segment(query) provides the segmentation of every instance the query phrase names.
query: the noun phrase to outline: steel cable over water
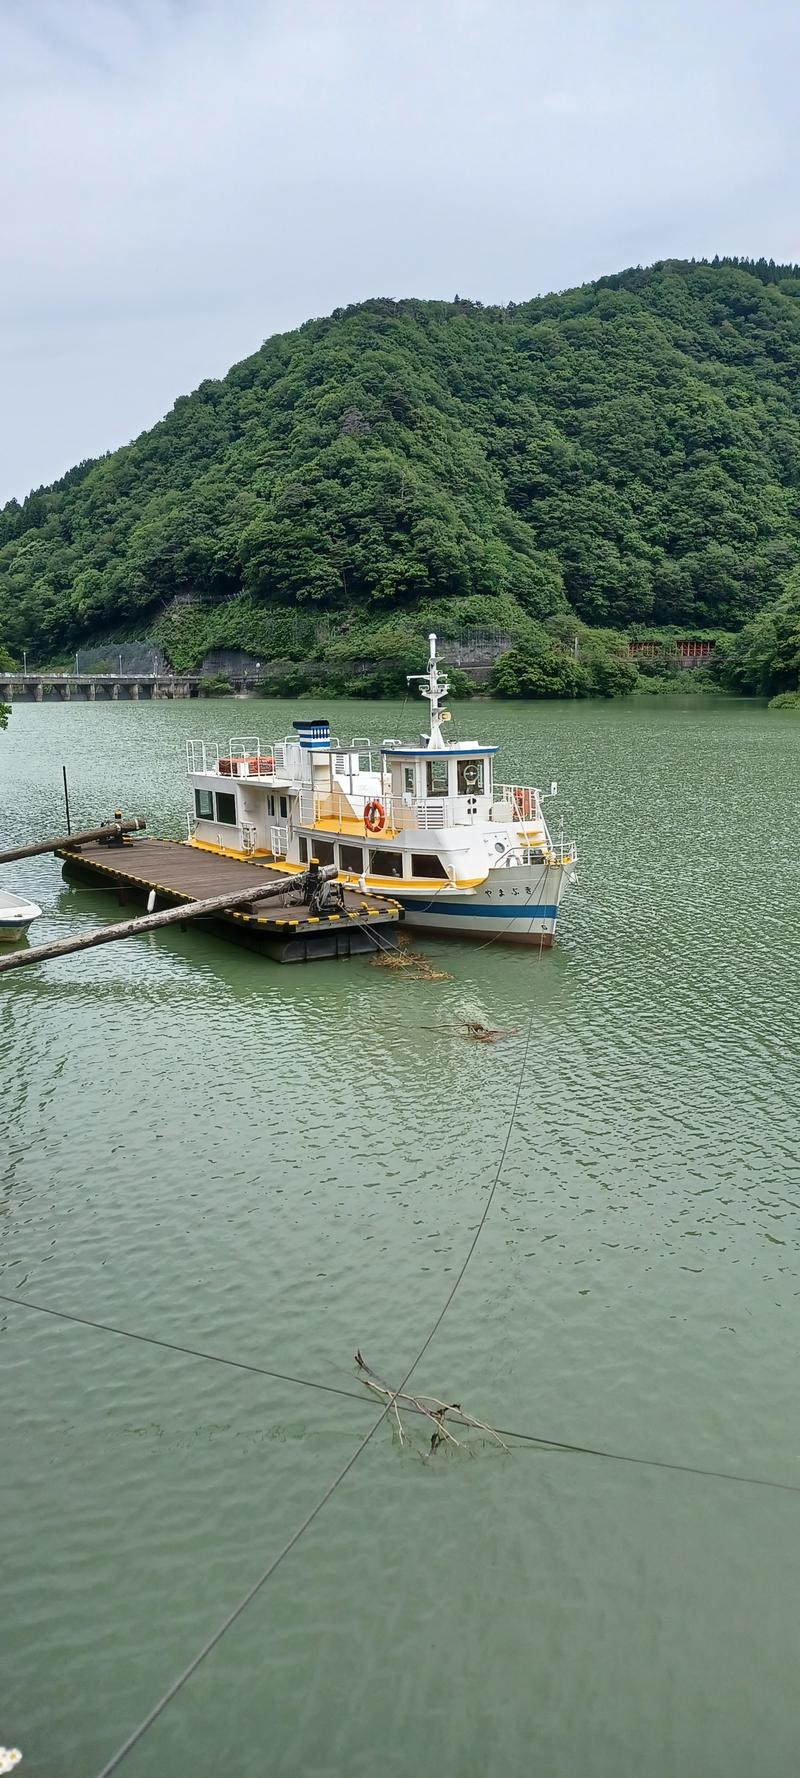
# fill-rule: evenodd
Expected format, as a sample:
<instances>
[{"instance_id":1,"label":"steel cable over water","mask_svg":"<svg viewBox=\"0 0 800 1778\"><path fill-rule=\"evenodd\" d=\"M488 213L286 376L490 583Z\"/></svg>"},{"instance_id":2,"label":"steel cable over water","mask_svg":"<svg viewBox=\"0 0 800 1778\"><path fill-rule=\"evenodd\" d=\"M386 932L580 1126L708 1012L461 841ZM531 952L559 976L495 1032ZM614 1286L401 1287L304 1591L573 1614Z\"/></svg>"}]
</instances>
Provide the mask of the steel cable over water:
<instances>
[{"instance_id":1,"label":"steel cable over water","mask_svg":"<svg viewBox=\"0 0 800 1778\"><path fill-rule=\"evenodd\" d=\"M263 1376L298 1387L338 1396L365 1406L371 1405L370 1397L355 1390L208 1351L125 1328L0 1292L0 1301L94 1330L108 1333L196 1359ZM800 1494L800 1483L793 1483L737 1471L720 1470L676 1460L664 1459L581 1444L515 1428L498 1426L492 1429L505 1439L517 1441L517 1447L528 1445L546 1452L584 1455L615 1462ZM453 1423L469 1426L456 1412L450 1412ZM403 1405L406 1413L419 1412L408 1402Z\"/></svg>"},{"instance_id":2,"label":"steel cable over water","mask_svg":"<svg viewBox=\"0 0 800 1778\"><path fill-rule=\"evenodd\" d=\"M98 1774L98 1778L110 1778L245 1610L315 1522L392 1410L437 1333L464 1278L486 1224L503 1171L519 1107L532 1037L534 1009L530 1011L525 1044L510 1116L499 1160L483 1210L467 1252L443 1305L405 1375L359 1443L314 1506L257 1579ZM296 1386L308 1387L364 1402L361 1393L208 1352L115 1326L0 1292L0 1301L76 1324L87 1326L182 1354L280 1380ZM701 1466L637 1456L550 1439L511 1429L496 1429L507 1436L535 1448L589 1455L599 1458L749 1484L800 1494L800 1485L729 1472L706 1469Z\"/></svg>"},{"instance_id":3,"label":"steel cable over water","mask_svg":"<svg viewBox=\"0 0 800 1778\"><path fill-rule=\"evenodd\" d=\"M295 1531L241 1599L98 1774L96 1778L110 1778L203 1662L243 1613L314 1522L351 1470L386 1418L419 1364L441 1325L465 1275L487 1220L504 1165L520 1101L532 1034L535 1010L532 1006L512 1109L496 1171L479 1221L466 1255L443 1306L399 1385L345 1464Z\"/></svg>"}]
</instances>

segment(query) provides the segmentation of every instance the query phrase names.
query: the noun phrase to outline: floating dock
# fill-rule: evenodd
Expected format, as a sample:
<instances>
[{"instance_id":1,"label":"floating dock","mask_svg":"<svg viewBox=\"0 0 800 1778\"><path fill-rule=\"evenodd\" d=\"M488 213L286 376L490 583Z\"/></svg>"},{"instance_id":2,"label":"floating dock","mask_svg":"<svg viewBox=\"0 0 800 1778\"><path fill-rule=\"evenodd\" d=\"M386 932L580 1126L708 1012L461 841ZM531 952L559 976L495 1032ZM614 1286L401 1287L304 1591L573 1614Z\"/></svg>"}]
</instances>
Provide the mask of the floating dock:
<instances>
[{"instance_id":1,"label":"floating dock","mask_svg":"<svg viewBox=\"0 0 800 1778\"><path fill-rule=\"evenodd\" d=\"M261 863L229 858L176 841L138 838L114 844L95 842L57 849L66 880L107 885L122 900L145 901L149 911L197 902L227 894L237 898L250 887L261 888L271 879L284 885L276 899L220 912L206 922L207 929L283 963L346 957L394 945L394 928L403 915L395 901L345 888L340 909L313 915L286 880L284 871Z\"/></svg>"}]
</instances>

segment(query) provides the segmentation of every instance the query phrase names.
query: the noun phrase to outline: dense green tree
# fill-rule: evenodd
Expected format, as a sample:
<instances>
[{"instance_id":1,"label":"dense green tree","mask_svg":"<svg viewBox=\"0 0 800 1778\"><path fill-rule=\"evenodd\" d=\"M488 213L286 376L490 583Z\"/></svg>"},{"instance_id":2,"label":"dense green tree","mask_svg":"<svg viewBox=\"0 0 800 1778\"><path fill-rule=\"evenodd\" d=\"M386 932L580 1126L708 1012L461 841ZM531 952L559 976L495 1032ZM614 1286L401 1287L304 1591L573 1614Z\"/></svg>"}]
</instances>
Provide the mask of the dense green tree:
<instances>
[{"instance_id":1,"label":"dense green tree","mask_svg":"<svg viewBox=\"0 0 800 1778\"><path fill-rule=\"evenodd\" d=\"M789 578L786 592L768 608L761 612L721 651L715 670L726 689L755 694L769 695L800 690L800 570L796 570Z\"/></svg>"},{"instance_id":2,"label":"dense green tree","mask_svg":"<svg viewBox=\"0 0 800 1778\"><path fill-rule=\"evenodd\" d=\"M557 641L542 632L500 657L493 666L491 676L491 690L500 697L533 699L585 696L589 694L589 679L586 670Z\"/></svg>"},{"instance_id":3,"label":"dense green tree","mask_svg":"<svg viewBox=\"0 0 800 1778\"><path fill-rule=\"evenodd\" d=\"M635 664L630 660L611 650L598 650L592 657L584 657L584 667L588 674L590 694L606 697L626 696L638 688L639 676Z\"/></svg>"},{"instance_id":4,"label":"dense green tree","mask_svg":"<svg viewBox=\"0 0 800 1778\"><path fill-rule=\"evenodd\" d=\"M201 653L220 642L293 658L282 631L292 613L378 627L399 614L482 611L481 626L517 630L571 610L592 626L656 624L740 629L775 602L800 558L800 270L795 266L728 258L639 266L577 289L498 309L474 303L370 300L271 339L220 381L207 381L131 445L75 469L0 511L0 628L12 645L52 656L86 639L156 628L163 647ZM191 625L169 619L174 598L197 602Z\"/></svg>"},{"instance_id":5,"label":"dense green tree","mask_svg":"<svg viewBox=\"0 0 800 1778\"><path fill-rule=\"evenodd\" d=\"M0 645L0 670L13 670L14 663L10 655L1 643ZM7 705L0 703L0 729L6 729L11 711Z\"/></svg>"},{"instance_id":6,"label":"dense green tree","mask_svg":"<svg viewBox=\"0 0 800 1778\"><path fill-rule=\"evenodd\" d=\"M552 620L545 626L534 626L527 638L495 662L491 677L492 690L501 697L534 698L598 696L614 697L631 693L639 685L639 673L627 655L623 638L606 633L594 632L574 618L561 617Z\"/></svg>"},{"instance_id":7,"label":"dense green tree","mask_svg":"<svg viewBox=\"0 0 800 1778\"><path fill-rule=\"evenodd\" d=\"M769 708L775 710L781 710L790 709L794 711L800 711L800 692L783 692L772 698L769 703Z\"/></svg>"}]
</instances>

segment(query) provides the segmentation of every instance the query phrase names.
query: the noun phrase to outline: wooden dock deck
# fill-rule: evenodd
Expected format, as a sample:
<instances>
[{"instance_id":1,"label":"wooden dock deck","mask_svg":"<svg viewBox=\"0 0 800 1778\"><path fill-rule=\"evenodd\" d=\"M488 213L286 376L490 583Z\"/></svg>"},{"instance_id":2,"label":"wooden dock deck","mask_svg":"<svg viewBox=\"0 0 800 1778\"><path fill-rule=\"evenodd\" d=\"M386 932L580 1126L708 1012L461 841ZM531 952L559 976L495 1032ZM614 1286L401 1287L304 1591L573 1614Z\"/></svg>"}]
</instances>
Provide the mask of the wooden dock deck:
<instances>
[{"instance_id":1,"label":"wooden dock deck","mask_svg":"<svg viewBox=\"0 0 800 1778\"><path fill-rule=\"evenodd\" d=\"M176 841L138 838L114 845L92 842L75 849L57 850L67 880L101 882L122 901L143 900L156 909L204 899L262 885L266 877L283 878L286 872L259 862L232 859ZM315 917L286 890L277 899L253 904L253 908L227 911L208 921L207 928L283 963L349 956L394 944L393 928L403 915L397 902L346 888L342 909Z\"/></svg>"}]
</instances>

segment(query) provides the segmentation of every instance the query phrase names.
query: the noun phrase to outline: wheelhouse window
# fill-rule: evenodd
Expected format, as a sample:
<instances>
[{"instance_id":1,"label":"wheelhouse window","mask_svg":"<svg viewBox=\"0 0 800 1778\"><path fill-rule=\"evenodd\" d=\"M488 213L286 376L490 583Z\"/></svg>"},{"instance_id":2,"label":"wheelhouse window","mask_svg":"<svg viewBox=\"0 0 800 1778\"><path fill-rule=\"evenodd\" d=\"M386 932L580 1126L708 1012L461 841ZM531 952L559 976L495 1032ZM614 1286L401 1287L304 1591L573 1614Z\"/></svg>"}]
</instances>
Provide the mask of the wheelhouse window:
<instances>
[{"instance_id":1,"label":"wheelhouse window","mask_svg":"<svg viewBox=\"0 0 800 1778\"><path fill-rule=\"evenodd\" d=\"M432 797L446 797L448 793L448 759L432 757L426 762L427 768L427 796Z\"/></svg>"},{"instance_id":2,"label":"wheelhouse window","mask_svg":"<svg viewBox=\"0 0 800 1778\"><path fill-rule=\"evenodd\" d=\"M194 788L195 813L198 819L213 819L214 812L213 799L213 793L209 790Z\"/></svg>"},{"instance_id":3,"label":"wheelhouse window","mask_svg":"<svg viewBox=\"0 0 800 1778\"><path fill-rule=\"evenodd\" d=\"M235 794L216 792L216 818L219 823L229 825L237 825L236 802Z\"/></svg>"},{"instance_id":4,"label":"wheelhouse window","mask_svg":"<svg viewBox=\"0 0 800 1778\"><path fill-rule=\"evenodd\" d=\"M369 870L375 875L391 878L403 878L403 858L401 852L393 850L383 850L375 849L370 852Z\"/></svg>"},{"instance_id":5,"label":"wheelhouse window","mask_svg":"<svg viewBox=\"0 0 800 1778\"><path fill-rule=\"evenodd\" d=\"M481 759L459 760L457 764L458 795L482 795L484 791L484 761Z\"/></svg>"},{"instance_id":6,"label":"wheelhouse window","mask_svg":"<svg viewBox=\"0 0 800 1778\"><path fill-rule=\"evenodd\" d=\"M448 873L446 868L438 854L412 853L411 858L411 869L413 877L442 879L447 881Z\"/></svg>"},{"instance_id":7,"label":"wheelhouse window","mask_svg":"<svg viewBox=\"0 0 800 1778\"><path fill-rule=\"evenodd\" d=\"M404 768L404 794L413 796L415 793L415 767L407 765Z\"/></svg>"},{"instance_id":8,"label":"wheelhouse window","mask_svg":"<svg viewBox=\"0 0 800 1778\"><path fill-rule=\"evenodd\" d=\"M335 864L334 847L332 843L315 839L309 842L310 848L309 861L314 857L321 866Z\"/></svg>"},{"instance_id":9,"label":"wheelhouse window","mask_svg":"<svg viewBox=\"0 0 800 1778\"><path fill-rule=\"evenodd\" d=\"M363 871L364 863L363 848L359 846L342 844L339 848L339 861L340 867L343 871L354 872L360 875Z\"/></svg>"},{"instance_id":10,"label":"wheelhouse window","mask_svg":"<svg viewBox=\"0 0 800 1778\"><path fill-rule=\"evenodd\" d=\"M280 815L282 819L286 819L288 816L288 802L286 796L281 795L279 799Z\"/></svg>"}]
</instances>

